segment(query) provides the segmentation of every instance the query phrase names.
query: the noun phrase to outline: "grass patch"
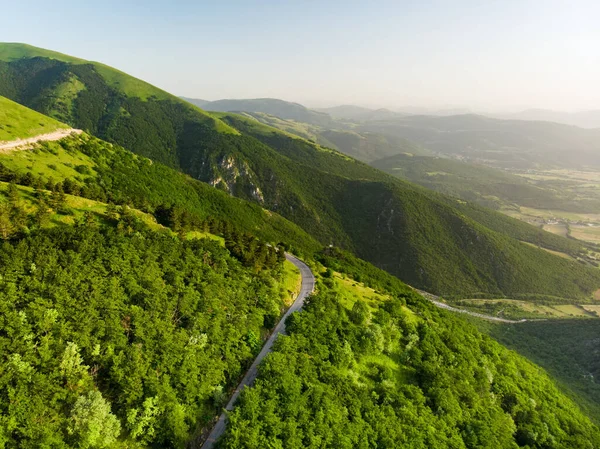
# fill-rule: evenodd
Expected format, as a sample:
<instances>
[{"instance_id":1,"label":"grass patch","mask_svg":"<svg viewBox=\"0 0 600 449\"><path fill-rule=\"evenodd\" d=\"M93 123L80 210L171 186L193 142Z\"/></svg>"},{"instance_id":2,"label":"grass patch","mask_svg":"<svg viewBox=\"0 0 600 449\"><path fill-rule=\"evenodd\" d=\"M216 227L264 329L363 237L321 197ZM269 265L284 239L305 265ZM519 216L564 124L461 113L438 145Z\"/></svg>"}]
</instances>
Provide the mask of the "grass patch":
<instances>
[{"instance_id":1,"label":"grass patch","mask_svg":"<svg viewBox=\"0 0 600 449\"><path fill-rule=\"evenodd\" d=\"M69 214L52 213L50 217L48 227L53 227L61 225L72 225L78 220L82 218L86 212L90 212L102 221L106 220L105 216L108 204L89 199L71 195L66 195L66 207L72 212ZM17 188L20 194L21 206L23 210L29 214L33 214L37 209L37 200L34 195L34 188L25 186L17 185ZM131 209L134 215L152 230L168 230L156 222L155 218L151 215L135 209ZM7 192L9 183L4 182L0 182L0 193ZM4 201L3 195L0 200ZM51 192L45 191L49 194Z\"/></svg>"},{"instance_id":2,"label":"grass patch","mask_svg":"<svg viewBox=\"0 0 600 449\"><path fill-rule=\"evenodd\" d=\"M569 260L575 260L573 257L563 252L556 251L545 248L528 242L522 241L522 243L524 243L530 246L541 249L550 253Z\"/></svg>"},{"instance_id":3,"label":"grass patch","mask_svg":"<svg viewBox=\"0 0 600 449\"><path fill-rule=\"evenodd\" d=\"M94 168L95 164L93 160L87 156L79 152L68 152L57 142L45 142L42 144L37 144L31 149L17 151L13 151L8 153L0 153L0 162L8 168L22 174L26 173L30 171L35 174L43 176L45 179L52 178L56 180L62 180L68 178L76 178L83 179L91 176L95 176Z\"/></svg>"},{"instance_id":4,"label":"grass patch","mask_svg":"<svg viewBox=\"0 0 600 449\"><path fill-rule=\"evenodd\" d=\"M570 225L570 235L574 238L585 241L593 243L600 243L600 224L595 226L577 225Z\"/></svg>"},{"instance_id":5,"label":"grass patch","mask_svg":"<svg viewBox=\"0 0 600 449\"><path fill-rule=\"evenodd\" d=\"M382 294L360 282L357 282L351 278L345 276L337 272L333 272L333 278L338 287L338 291L340 292L342 305L350 310L356 301L360 299L364 301L371 307L376 306L373 304L390 298L389 295Z\"/></svg>"},{"instance_id":6,"label":"grass patch","mask_svg":"<svg viewBox=\"0 0 600 449\"><path fill-rule=\"evenodd\" d=\"M300 291L301 287L302 279L300 271L296 266L287 260L284 263L283 279L280 286L280 290L284 301L287 306L291 305Z\"/></svg>"},{"instance_id":7,"label":"grass patch","mask_svg":"<svg viewBox=\"0 0 600 449\"><path fill-rule=\"evenodd\" d=\"M58 129L67 129L68 126L12 101L4 97L0 97L0 141L11 141L19 139L35 137L41 134L45 134L50 133Z\"/></svg>"},{"instance_id":8,"label":"grass patch","mask_svg":"<svg viewBox=\"0 0 600 449\"><path fill-rule=\"evenodd\" d=\"M186 234L185 238L189 240L194 239L200 239L207 238L213 240L217 242L222 246L225 246L225 243L224 238L207 232L200 231L194 230L195 231L190 231Z\"/></svg>"}]
</instances>

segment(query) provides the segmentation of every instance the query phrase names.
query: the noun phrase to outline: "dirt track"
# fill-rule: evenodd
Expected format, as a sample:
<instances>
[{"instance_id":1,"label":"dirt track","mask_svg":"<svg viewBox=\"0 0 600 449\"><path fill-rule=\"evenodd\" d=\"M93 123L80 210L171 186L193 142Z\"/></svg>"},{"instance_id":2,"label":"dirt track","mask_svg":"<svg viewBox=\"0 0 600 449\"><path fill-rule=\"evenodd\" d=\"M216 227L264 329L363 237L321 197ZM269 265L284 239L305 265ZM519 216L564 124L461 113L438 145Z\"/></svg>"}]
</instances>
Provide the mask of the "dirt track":
<instances>
[{"instance_id":1,"label":"dirt track","mask_svg":"<svg viewBox=\"0 0 600 449\"><path fill-rule=\"evenodd\" d=\"M56 141L68 136L73 133L77 134L81 134L82 130L70 128L68 129L60 129L51 133L43 134L29 138L10 141L0 141L0 153L8 152L17 149L26 149L30 145L42 141Z\"/></svg>"}]
</instances>

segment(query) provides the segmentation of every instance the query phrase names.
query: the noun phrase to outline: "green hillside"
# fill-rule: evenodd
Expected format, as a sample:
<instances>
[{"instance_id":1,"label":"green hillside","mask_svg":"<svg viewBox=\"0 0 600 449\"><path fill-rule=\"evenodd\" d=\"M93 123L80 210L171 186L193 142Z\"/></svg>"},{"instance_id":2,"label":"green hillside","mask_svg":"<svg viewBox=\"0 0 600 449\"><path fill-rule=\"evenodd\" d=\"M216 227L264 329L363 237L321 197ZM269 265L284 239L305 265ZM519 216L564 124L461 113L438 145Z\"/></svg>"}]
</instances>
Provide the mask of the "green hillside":
<instances>
[{"instance_id":1,"label":"green hillside","mask_svg":"<svg viewBox=\"0 0 600 449\"><path fill-rule=\"evenodd\" d=\"M501 325L474 320L478 328L509 348L517 352L545 369L557 382L561 388L577 401L598 426L600 424L600 350L597 343L600 338L600 327L595 319L558 319L525 323L524 325Z\"/></svg>"},{"instance_id":2,"label":"green hillside","mask_svg":"<svg viewBox=\"0 0 600 449\"><path fill-rule=\"evenodd\" d=\"M556 209L575 212L581 212L600 209L600 200L579 200L569 192L547 189L539 187L522 177L513 175L509 172L439 157L416 156L404 153L370 162L372 166L393 175L445 194L457 197L469 201L473 201L490 208L496 209L516 204L523 206L544 209Z\"/></svg>"},{"instance_id":3,"label":"green hillside","mask_svg":"<svg viewBox=\"0 0 600 449\"><path fill-rule=\"evenodd\" d=\"M600 439L600 432L570 399L558 392L543 371L493 343L461 319L441 312L396 278L347 253L322 247L298 226L277 215L166 166L84 133L0 155L0 350L0 444L9 447L106 447L115 448L186 447L203 437L289 302L298 279L282 258L284 246L301 255L323 277L306 310L293 316L289 324L290 337L279 340L274 354L264 363L255 389L246 390L222 444L229 447L267 447L271 444L287 447L355 447L362 444L397 446L408 439L424 448L450 444L456 447L549 447L594 447ZM309 173L308 183L331 181L308 197L303 183L288 181L283 192L302 194L309 206L341 212L323 192L341 195L386 186L410 217L416 213L409 206L434 208L439 220L457 220L455 210L431 199L418 188L401 190L403 184L341 154L277 132L246 117L223 116L232 125L257 136L227 136L245 144L236 157L251 149L268 162L276 177L298 168ZM360 175L381 176L392 183L342 178L341 171L354 178ZM569 265L563 265L564 283L569 286ZM488 241L495 234L482 230L480 240ZM465 218L464 231L479 226ZM270 140L276 151L259 140ZM551 258L540 262L550 268Z\"/></svg>"},{"instance_id":4,"label":"green hillside","mask_svg":"<svg viewBox=\"0 0 600 449\"><path fill-rule=\"evenodd\" d=\"M539 294L553 300L567 297L581 290L576 283L562 284L566 278L581 279L589 288L597 283L598 272L525 245L515 240L529 241L543 247L575 254L586 251L580 244L555 236L503 215L468 204L460 204L451 198L437 195L412 185L396 181L362 163L349 159L338 153L320 149L309 143L274 131L267 133L264 126L241 116L230 114L221 117L245 135L252 135L278 151L280 156L270 155L270 165L280 173L279 178L290 180L290 189L318 208L318 221L307 211L301 215L297 207L293 215L281 208L280 213L298 223L311 233L328 238L330 243L351 248L361 257L394 274L412 285L423 285L447 296L477 294L535 297ZM255 156L260 160L250 162L250 168L264 163L266 155L254 151L245 155L249 159ZM281 185L276 185L279 204L270 207L281 207ZM303 174L301 178L293 176L300 168ZM561 276L549 275L557 268ZM265 198L269 198L269 191L264 189ZM321 234L335 228L335 233Z\"/></svg>"},{"instance_id":5,"label":"green hillside","mask_svg":"<svg viewBox=\"0 0 600 449\"><path fill-rule=\"evenodd\" d=\"M300 252L310 253L320 248L320 244L296 225L273 213L267 211L254 204L238 199L163 165L132 154L124 149L84 134L63 139L57 142L44 142L32 150L0 154L0 181L13 182L26 187L39 188L60 186L63 192L97 201L128 205L158 216L161 208L172 207L187 211L188 220L219 229L223 223L234 223L238 229L252 232L266 241L274 243L286 241Z\"/></svg>"},{"instance_id":6,"label":"green hillside","mask_svg":"<svg viewBox=\"0 0 600 449\"><path fill-rule=\"evenodd\" d=\"M33 137L41 134L45 134L63 128L68 128L68 126L32 110L22 106L4 97L0 97L0 142Z\"/></svg>"},{"instance_id":7,"label":"green hillside","mask_svg":"<svg viewBox=\"0 0 600 449\"><path fill-rule=\"evenodd\" d=\"M82 129L107 140L123 144L133 151L175 167L179 166L178 150L182 140L188 139L201 140L202 129L210 133L235 133L235 131L205 112L180 99L142 81L102 64L64 56L57 53L21 44L0 44L0 94L77 128Z\"/></svg>"},{"instance_id":8,"label":"green hillside","mask_svg":"<svg viewBox=\"0 0 600 449\"><path fill-rule=\"evenodd\" d=\"M160 92L146 98L133 96L111 84L110 78L94 64L79 64L38 57L0 62L0 92L29 106L64 120L68 123L153 160L181 170L230 194L251 201L290 220L322 244L334 244L350 250L415 286L452 297L480 295L538 297L557 301L588 300L600 284L600 273L519 242L515 238L553 249L564 246L575 252L571 243L521 223L479 210L471 216L458 210L452 199L435 195L417 186L403 182L338 152L276 130L247 117L234 114L211 115L175 97L161 99ZM128 189L141 197L140 188L129 183ZM124 169L119 182L129 182ZM115 70L111 76L125 76Z\"/></svg>"},{"instance_id":9,"label":"green hillside","mask_svg":"<svg viewBox=\"0 0 600 449\"><path fill-rule=\"evenodd\" d=\"M400 283L377 273L380 284L366 272L360 277L378 290L376 294L343 275L326 277L304 311L293 316L288 325L288 335L277 342L275 350L263 363L254 387L243 391L238 405L229 416L229 423L219 447L230 449L267 447L304 448L330 447L351 449L356 447L417 448L592 448L600 444L600 433L580 409L562 394L552 380L536 366L479 333L462 319L420 301ZM344 264L337 261L336 268L343 270Z\"/></svg>"}]
</instances>

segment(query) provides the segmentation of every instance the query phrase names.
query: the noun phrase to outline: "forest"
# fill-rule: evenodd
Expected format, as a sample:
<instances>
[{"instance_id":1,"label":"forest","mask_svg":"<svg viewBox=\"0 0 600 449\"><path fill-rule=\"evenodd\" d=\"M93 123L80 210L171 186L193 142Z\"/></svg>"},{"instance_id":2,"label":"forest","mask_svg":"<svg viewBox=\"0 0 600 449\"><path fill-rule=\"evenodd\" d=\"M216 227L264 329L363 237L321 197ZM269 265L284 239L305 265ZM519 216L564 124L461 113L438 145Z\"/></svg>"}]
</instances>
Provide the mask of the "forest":
<instances>
[{"instance_id":1,"label":"forest","mask_svg":"<svg viewBox=\"0 0 600 449\"><path fill-rule=\"evenodd\" d=\"M266 333L278 320L289 294L284 288L283 252L267 246L249 235L228 234L225 246L208 239L183 240L167 231L152 231L136 220L118 215L113 225L103 224L91 215L72 226L53 228L33 226L28 235L4 241L0 249L0 351L3 361L0 371L0 447L181 447L213 417L228 398L228 392L256 355ZM114 215L105 217L108 222L115 220Z\"/></svg>"},{"instance_id":2,"label":"forest","mask_svg":"<svg viewBox=\"0 0 600 449\"><path fill-rule=\"evenodd\" d=\"M348 307L342 305L340 287L325 278L303 311L290 317L288 327L289 335L278 340L274 352L263 362L255 388L243 392L238 406L230 415L230 423L219 447L228 448L437 448L592 448L600 445L600 432L577 407L563 395L551 379L539 368L480 333L470 324L428 304L413 293L396 293L403 289L398 284L389 299L379 302L358 300ZM365 272L363 279L385 292L384 283L397 284L392 279L383 282Z\"/></svg>"},{"instance_id":3,"label":"forest","mask_svg":"<svg viewBox=\"0 0 600 449\"><path fill-rule=\"evenodd\" d=\"M209 114L143 82L106 66L41 50L0 44L0 93L87 131L83 134L0 155L0 448L185 448L201 441L294 295L299 278L285 262L285 250L305 260L318 278L317 287L303 311L291 315L286 332L262 365L256 385L244 391L219 445L223 448L430 448L600 448L600 434L592 405L581 398L583 389L561 390L544 370L493 340L467 320L438 309L398 278L452 298L493 296L557 302L588 301L600 284L600 272L525 244L521 240L576 256L582 246L478 206L404 183L333 150L280 132L238 114ZM535 326L493 335L527 356L543 347L544 332ZM562 382L577 374L572 369L559 372L543 353L536 359ZM597 361L585 365L581 351L569 357L595 375ZM529 347L517 344L522 335L534 336ZM593 328L584 338L594 339Z\"/></svg>"}]
</instances>

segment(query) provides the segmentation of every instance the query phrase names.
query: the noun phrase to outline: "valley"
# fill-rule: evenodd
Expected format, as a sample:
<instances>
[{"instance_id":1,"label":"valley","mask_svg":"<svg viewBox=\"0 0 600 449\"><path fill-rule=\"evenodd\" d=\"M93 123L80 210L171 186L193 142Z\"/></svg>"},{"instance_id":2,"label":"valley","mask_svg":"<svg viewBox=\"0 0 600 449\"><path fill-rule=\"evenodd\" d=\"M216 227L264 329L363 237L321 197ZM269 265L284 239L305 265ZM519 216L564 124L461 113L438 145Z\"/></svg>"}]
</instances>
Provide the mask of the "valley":
<instances>
[{"instance_id":1,"label":"valley","mask_svg":"<svg viewBox=\"0 0 600 449\"><path fill-rule=\"evenodd\" d=\"M594 447L600 444L600 432L595 417L597 381L583 382L571 371L556 374L548 358L530 356L520 336L554 323L580 324L588 342L598 321L600 272L593 262L593 239L578 227L596 219L585 208L596 203L593 171L580 169L527 168L540 155L535 151L519 162L524 171L495 170L439 157L439 152L463 141L451 127L481 128L481 117L411 118L382 110L343 119L280 100L264 99L190 103L106 65L22 44L0 44L0 96L0 123L8 141L21 143L0 153L0 358L0 443L10 447L112 447L117 448L199 447L204 440L221 448L390 447ZM491 121L484 131L496 136L488 154L507 143L497 131L511 124ZM567 216L534 207L540 201L570 205ZM578 132L571 131L567 141L578 143L581 159L593 160ZM443 143L422 132L447 133ZM539 130L537 152L549 142ZM517 124L519 139L532 131ZM474 162L484 157L467 145ZM545 367L565 387L530 360ZM35 136L51 134L57 138L40 140ZM542 229L543 225L556 227L555 234ZM508 217L510 207L523 216ZM561 220L570 220L560 236ZM522 221L528 213L534 226Z\"/></svg>"}]
</instances>

